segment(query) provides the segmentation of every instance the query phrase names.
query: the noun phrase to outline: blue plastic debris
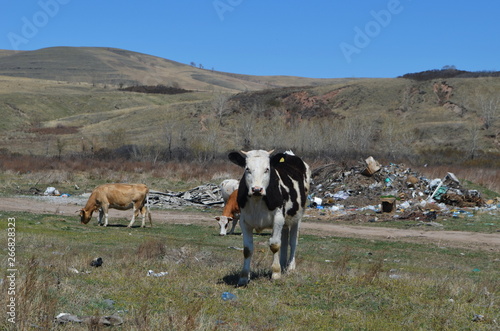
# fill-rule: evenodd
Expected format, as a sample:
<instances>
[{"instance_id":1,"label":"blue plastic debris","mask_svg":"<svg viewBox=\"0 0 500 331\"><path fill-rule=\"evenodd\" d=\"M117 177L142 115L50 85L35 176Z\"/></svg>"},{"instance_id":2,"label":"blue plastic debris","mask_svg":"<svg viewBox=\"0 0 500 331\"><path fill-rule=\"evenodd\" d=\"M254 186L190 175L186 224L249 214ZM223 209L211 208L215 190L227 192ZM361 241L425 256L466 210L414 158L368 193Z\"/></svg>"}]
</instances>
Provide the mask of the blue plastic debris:
<instances>
[{"instance_id":1,"label":"blue plastic debris","mask_svg":"<svg viewBox=\"0 0 500 331\"><path fill-rule=\"evenodd\" d=\"M236 299L236 295L233 294L229 292L223 292L221 296L222 300L226 301L230 300L234 300Z\"/></svg>"}]
</instances>

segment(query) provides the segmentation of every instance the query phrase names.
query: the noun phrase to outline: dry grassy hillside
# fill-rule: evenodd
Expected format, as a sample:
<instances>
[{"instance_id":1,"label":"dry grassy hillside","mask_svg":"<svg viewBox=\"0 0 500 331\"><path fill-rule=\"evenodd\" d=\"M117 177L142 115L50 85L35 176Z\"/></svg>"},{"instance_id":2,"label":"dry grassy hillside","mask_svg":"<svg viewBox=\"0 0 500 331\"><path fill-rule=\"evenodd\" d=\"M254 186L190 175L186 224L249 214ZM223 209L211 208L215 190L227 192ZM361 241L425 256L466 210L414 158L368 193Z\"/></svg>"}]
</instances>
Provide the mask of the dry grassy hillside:
<instances>
[{"instance_id":1,"label":"dry grassy hillside","mask_svg":"<svg viewBox=\"0 0 500 331\"><path fill-rule=\"evenodd\" d=\"M258 90L272 86L277 87L295 85L327 84L336 79L317 79L297 77L277 76L254 76L231 74L210 70L202 69L166 59L145 54L114 48L80 47L52 47L33 51L25 51L19 52L0 50L0 75L62 81L74 83L84 82L94 84L122 85L126 86L135 85L157 85L174 86L186 89L203 91L216 89L228 91L237 91Z\"/></svg>"},{"instance_id":2,"label":"dry grassy hillside","mask_svg":"<svg viewBox=\"0 0 500 331\"><path fill-rule=\"evenodd\" d=\"M229 150L245 148L292 149L298 153L314 158L356 158L371 155L389 160L406 159L420 163L445 163L498 166L500 150L500 77L491 77L432 79L420 81L402 78L386 79L352 79L318 80L288 77L257 77L213 72L142 54L117 49L61 47L29 52L1 52L0 72L11 75L26 75L31 77L0 76L0 148L5 152L62 157L69 154L111 156L147 160L194 159L204 161L220 157ZM167 95L119 91L120 83L128 80L137 82L150 72L165 79L161 84L190 89L189 93Z\"/></svg>"}]
</instances>

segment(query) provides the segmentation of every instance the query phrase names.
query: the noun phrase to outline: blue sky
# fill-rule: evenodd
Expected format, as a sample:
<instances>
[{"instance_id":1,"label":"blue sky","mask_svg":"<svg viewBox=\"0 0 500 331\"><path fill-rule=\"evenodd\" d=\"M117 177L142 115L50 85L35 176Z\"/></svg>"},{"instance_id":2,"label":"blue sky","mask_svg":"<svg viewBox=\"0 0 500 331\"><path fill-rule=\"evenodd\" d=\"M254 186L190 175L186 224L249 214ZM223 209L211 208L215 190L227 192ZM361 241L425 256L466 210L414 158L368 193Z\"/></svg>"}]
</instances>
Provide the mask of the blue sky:
<instances>
[{"instance_id":1,"label":"blue sky","mask_svg":"<svg viewBox=\"0 0 500 331\"><path fill-rule=\"evenodd\" d=\"M28 1L0 0L2 10L0 14L0 49L32 50L55 46L86 46L115 47L157 56L188 64L194 62L210 69L252 75L286 75L321 78L360 77L394 77L410 72L441 68L446 65L454 65L459 69L475 71L482 70L500 70L500 2L491 0L462 1L399 0L345 1L241 0L187 0L177 1L155 0L145 1L107 0L103 1L51 0Z\"/></svg>"}]
</instances>

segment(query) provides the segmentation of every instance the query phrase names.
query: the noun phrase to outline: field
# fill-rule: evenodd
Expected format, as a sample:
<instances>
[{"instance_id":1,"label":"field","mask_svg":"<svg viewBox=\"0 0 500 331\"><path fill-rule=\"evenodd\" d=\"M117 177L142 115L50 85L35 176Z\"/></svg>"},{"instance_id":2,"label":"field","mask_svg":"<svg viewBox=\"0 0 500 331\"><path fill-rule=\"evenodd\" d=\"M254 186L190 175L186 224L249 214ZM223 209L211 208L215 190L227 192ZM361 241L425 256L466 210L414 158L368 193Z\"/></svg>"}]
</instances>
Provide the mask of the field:
<instances>
[{"instance_id":1,"label":"field","mask_svg":"<svg viewBox=\"0 0 500 331\"><path fill-rule=\"evenodd\" d=\"M7 220L15 218L17 285L17 330L45 328L59 330L102 329L98 317L116 315L123 319L123 324L114 328L126 330L349 330L437 330L494 330L499 328L500 308L498 297L500 290L499 245L485 246L480 243L440 240L424 235L440 231L411 230L415 236L391 237L389 228L386 236L363 236L352 234L342 237L340 232L316 231L313 210L308 210L299 244L297 270L276 281L270 281L271 254L267 244L269 232L255 236L256 245L251 283L245 288L235 288L242 261L242 238L238 235L219 237L213 217L221 211L217 208L185 211L153 210L154 228L126 228L126 212L113 219L109 228L98 227L94 221L84 226L70 210L75 207L43 202L47 205L42 213L2 212L1 232L7 234ZM54 317L61 313L69 313L81 317L90 316L86 323L54 324ZM104 259L100 268L91 267L89 262L97 257ZM21 199L19 204L39 206L41 201ZM149 270L169 273L161 277L146 276ZM225 291L235 295L235 299L224 301L221 297ZM0 247L7 247L7 235L0 238ZM498 229L500 224L497 217L483 222L495 222L494 228ZM1 329L14 329L4 318ZM485 235L497 236L489 230L476 230ZM8 280L4 277L3 292L7 293ZM7 266L7 255L3 254L1 264ZM471 220L456 220L465 227ZM8 296L2 296L2 305L7 306ZM477 217L474 222L481 223L484 219Z\"/></svg>"},{"instance_id":2,"label":"field","mask_svg":"<svg viewBox=\"0 0 500 331\"><path fill-rule=\"evenodd\" d=\"M128 330L500 330L500 225L499 208L500 77L486 75L443 78L439 69L428 79L316 79L280 76L248 76L207 70L143 54L111 48L60 48L23 52L2 52L0 67L0 251L1 269L15 269L15 282L7 270L2 277L0 303L9 312L15 300L15 326L3 315L0 330L104 330L103 320L112 315L113 329ZM127 229L129 213L112 211L109 228L98 227L94 220L82 226L76 212L87 201L82 195L98 185L111 182L142 183L157 191L180 191L241 176L241 169L227 160L228 151L260 149L292 150L309 162L312 170L334 164L347 171L371 155L383 165L403 164L432 180L453 172L467 190L477 189L490 207L462 210L465 214L437 213L436 226L417 217L402 220L368 210L340 217L330 211L308 208L299 239L296 270L275 281L270 281L271 253L268 246L269 232L257 235L250 286L235 288L243 259L241 235L219 237L214 216L221 214L221 207L170 209L153 209L153 227ZM121 88L190 90L179 94L128 93ZM50 185L71 198L38 196ZM82 321L59 324L54 318L64 312ZM100 256L104 265L95 268L89 263ZM221 297L226 291L235 295L230 301ZM148 272L163 273L160 277L148 276Z\"/></svg>"}]
</instances>

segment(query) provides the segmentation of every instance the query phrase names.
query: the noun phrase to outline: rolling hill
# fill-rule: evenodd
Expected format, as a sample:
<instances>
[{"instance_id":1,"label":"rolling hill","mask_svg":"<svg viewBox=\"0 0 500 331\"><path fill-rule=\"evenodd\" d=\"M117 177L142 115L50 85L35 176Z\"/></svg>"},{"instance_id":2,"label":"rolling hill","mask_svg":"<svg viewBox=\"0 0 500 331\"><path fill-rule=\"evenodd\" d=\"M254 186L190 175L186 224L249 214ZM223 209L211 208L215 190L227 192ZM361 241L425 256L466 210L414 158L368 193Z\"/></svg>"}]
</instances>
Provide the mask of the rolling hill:
<instances>
[{"instance_id":1,"label":"rolling hill","mask_svg":"<svg viewBox=\"0 0 500 331\"><path fill-rule=\"evenodd\" d=\"M0 51L0 150L4 152L38 155L54 155L99 153L143 159L167 159L181 157L209 160L219 156L231 149L252 148L291 148L301 154L329 157L347 156L356 157L371 155L395 159L402 158L438 163L471 161L497 164L500 156L500 77L456 77L419 80L404 78L380 79L320 79L280 76L250 76L206 70L144 54L109 48L83 48L58 47L32 51ZM180 94L159 94L122 91L119 87L157 84L190 90Z\"/></svg>"},{"instance_id":2,"label":"rolling hill","mask_svg":"<svg viewBox=\"0 0 500 331\"><path fill-rule=\"evenodd\" d=\"M237 91L258 90L271 87L326 84L334 82L334 79L320 79L280 76L252 76L226 73L202 69L177 62L145 54L113 48L73 47L52 47L33 51L12 51L0 50L0 75L62 81L74 83L79 82L84 82L92 84L102 84L128 86L135 85L156 85L175 86L190 90L206 90L219 89L227 91Z\"/></svg>"}]
</instances>

